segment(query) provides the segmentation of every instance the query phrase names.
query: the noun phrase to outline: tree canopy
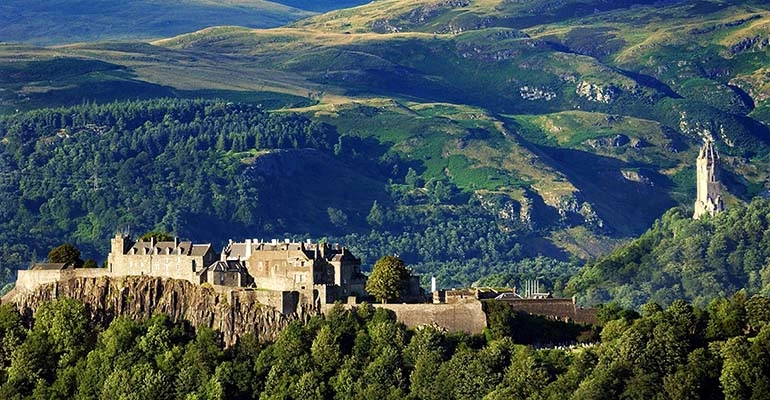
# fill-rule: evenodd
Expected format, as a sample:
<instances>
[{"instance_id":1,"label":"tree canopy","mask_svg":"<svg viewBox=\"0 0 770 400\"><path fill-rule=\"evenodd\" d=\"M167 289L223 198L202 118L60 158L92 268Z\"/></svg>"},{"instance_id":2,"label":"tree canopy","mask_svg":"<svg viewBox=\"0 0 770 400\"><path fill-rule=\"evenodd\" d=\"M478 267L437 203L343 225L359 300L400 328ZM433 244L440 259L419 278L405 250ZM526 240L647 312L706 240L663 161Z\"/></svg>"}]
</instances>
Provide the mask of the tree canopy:
<instances>
[{"instance_id":1,"label":"tree canopy","mask_svg":"<svg viewBox=\"0 0 770 400\"><path fill-rule=\"evenodd\" d=\"M73 245L68 243L66 243L52 249L48 254L48 260L53 263L76 264L74 265L80 266L84 261L80 258L81 254L79 249Z\"/></svg>"},{"instance_id":2,"label":"tree canopy","mask_svg":"<svg viewBox=\"0 0 770 400\"><path fill-rule=\"evenodd\" d=\"M385 303L399 300L411 274L407 268L403 260L395 256L383 256L374 264L371 275L367 278L366 291L373 296L380 302Z\"/></svg>"},{"instance_id":3,"label":"tree canopy","mask_svg":"<svg viewBox=\"0 0 770 400\"><path fill-rule=\"evenodd\" d=\"M425 168L420 161L400 158L399 153L371 136L338 133L334 126L291 113L268 113L258 106L214 100L159 99L98 104L88 103L66 108L46 109L0 116L0 284L14 280L14 269L26 268L30 262L65 240L78 246L84 258L104 259L113 232L127 228L140 232L159 231L221 245L230 236L264 237L284 234L297 238L315 237L346 244L368 268L383 254L397 254L417 272L436 276L442 286L464 286L496 271L502 274L495 279L509 284L540 276L557 290L575 268L575 264L530 262L522 239L534 232L517 218L506 220L496 208L457 188L447 177L424 179ZM285 179L285 166L296 166L291 179Z\"/></svg>"},{"instance_id":4,"label":"tree canopy","mask_svg":"<svg viewBox=\"0 0 770 400\"><path fill-rule=\"evenodd\" d=\"M151 238L157 242L162 241L170 241L174 239L172 235L168 233L159 231L152 231L146 233L139 238L143 241L149 241Z\"/></svg>"},{"instance_id":5,"label":"tree canopy","mask_svg":"<svg viewBox=\"0 0 770 400\"><path fill-rule=\"evenodd\" d=\"M644 307L644 316L611 308L599 339L592 335L587 342L575 342L587 327L509 314L506 307L488 310L495 321L494 334L484 336L449 333L430 325L412 330L397 322L392 312L363 303L352 311L339 306L303 321L293 320L272 340L259 339L253 334L243 334L234 346L225 349L219 333L203 326L194 331L188 323L161 314L140 322L123 316L113 319L108 326L96 326L83 303L67 298L41 304L28 323L13 305L0 305L0 398L7 399L299 399L525 399L605 399L609 398L722 399L765 399L770 386L766 367L770 364L770 299L759 296L748 297L742 292L729 298L718 298L705 309L677 300L666 308L653 304ZM573 346L554 346L565 339ZM524 344L540 344L538 349Z\"/></svg>"},{"instance_id":6,"label":"tree canopy","mask_svg":"<svg viewBox=\"0 0 770 400\"><path fill-rule=\"evenodd\" d=\"M715 216L692 220L690 210L675 208L669 211L638 239L620 247L608 255L588 264L570 280L567 289L568 293L582 296L585 303L601 303L613 300L627 308L635 308L649 302L667 305L678 299L685 299L703 307L713 299L745 288L750 293L770 294L770 200L757 198L747 205L735 204Z\"/></svg>"}]
</instances>

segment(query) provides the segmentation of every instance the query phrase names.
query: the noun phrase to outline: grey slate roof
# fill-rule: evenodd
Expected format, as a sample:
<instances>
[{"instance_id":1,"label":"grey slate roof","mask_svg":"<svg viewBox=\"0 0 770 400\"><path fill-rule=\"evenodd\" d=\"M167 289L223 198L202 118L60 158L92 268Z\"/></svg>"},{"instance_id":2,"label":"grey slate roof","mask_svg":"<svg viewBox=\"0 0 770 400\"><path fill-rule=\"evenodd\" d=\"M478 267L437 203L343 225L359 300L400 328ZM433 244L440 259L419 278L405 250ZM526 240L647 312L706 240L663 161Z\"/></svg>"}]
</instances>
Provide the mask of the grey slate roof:
<instances>
[{"instance_id":1,"label":"grey slate roof","mask_svg":"<svg viewBox=\"0 0 770 400\"><path fill-rule=\"evenodd\" d=\"M163 241L155 243L147 241L136 241L128 251L128 254L155 254L157 249L157 254L176 254L180 250L179 254L191 256L201 256L206 254L211 247L211 244L193 244L189 241L173 242L175 241Z\"/></svg>"},{"instance_id":2,"label":"grey slate roof","mask_svg":"<svg viewBox=\"0 0 770 400\"><path fill-rule=\"evenodd\" d=\"M213 246L209 243L210 244L193 244L191 249L189 253L190 256L202 256L206 254L212 247Z\"/></svg>"},{"instance_id":3,"label":"grey slate roof","mask_svg":"<svg viewBox=\"0 0 770 400\"><path fill-rule=\"evenodd\" d=\"M198 275L203 275L209 271L226 272L241 272L246 270L245 266L241 262L234 260L230 260L224 261L220 260L202 269L198 273Z\"/></svg>"}]
</instances>

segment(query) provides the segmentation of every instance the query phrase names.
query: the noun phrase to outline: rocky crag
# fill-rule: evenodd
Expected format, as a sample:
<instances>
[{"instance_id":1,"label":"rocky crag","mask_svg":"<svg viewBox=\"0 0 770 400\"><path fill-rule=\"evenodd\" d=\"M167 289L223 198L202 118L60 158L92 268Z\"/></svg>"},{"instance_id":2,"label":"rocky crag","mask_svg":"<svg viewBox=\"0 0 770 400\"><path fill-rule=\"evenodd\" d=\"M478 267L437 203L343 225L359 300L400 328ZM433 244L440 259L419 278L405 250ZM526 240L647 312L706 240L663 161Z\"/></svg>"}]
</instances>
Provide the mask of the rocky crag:
<instances>
[{"instance_id":1,"label":"rocky crag","mask_svg":"<svg viewBox=\"0 0 770 400\"><path fill-rule=\"evenodd\" d=\"M307 320L318 311L311 307L296 305L295 312L284 314L279 309L266 305L260 301L265 294L257 290L217 291L209 286L195 285L187 281L150 277L137 276L116 278L101 277L97 278L76 278L43 285L32 291L13 291L3 298L3 303L13 302L23 315L31 316L42 303L56 298L67 297L83 301L94 322L106 325L119 316L127 316L133 319L146 319L155 314L166 314L175 321L187 321L194 327L206 326L221 332L226 346L233 345L239 336L251 331L261 340L273 340L293 320Z\"/></svg>"}]
</instances>

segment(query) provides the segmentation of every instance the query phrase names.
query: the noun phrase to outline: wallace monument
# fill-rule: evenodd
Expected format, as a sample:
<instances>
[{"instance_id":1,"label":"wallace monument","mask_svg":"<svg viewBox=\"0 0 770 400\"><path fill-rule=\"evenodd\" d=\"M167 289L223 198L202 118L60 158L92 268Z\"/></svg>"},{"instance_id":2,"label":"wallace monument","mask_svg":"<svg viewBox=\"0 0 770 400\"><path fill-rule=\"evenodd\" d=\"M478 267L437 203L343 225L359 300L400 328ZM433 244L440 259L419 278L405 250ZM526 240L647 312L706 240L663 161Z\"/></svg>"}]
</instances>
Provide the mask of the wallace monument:
<instances>
[{"instance_id":1,"label":"wallace monument","mask_svg":"<svg viewBox=\"0 0 770 400\"><path fill-rule=\"evenodd\" d=\"M696 219L707 213L713 215L724 210L724 206L721 194L721 187L718 178L719 156L714 146L713 142L710 138L705 140L698 157L696 161L696 183L697 195L694 207L694 213L693 218Z\"/></svg>"}]
</instances>

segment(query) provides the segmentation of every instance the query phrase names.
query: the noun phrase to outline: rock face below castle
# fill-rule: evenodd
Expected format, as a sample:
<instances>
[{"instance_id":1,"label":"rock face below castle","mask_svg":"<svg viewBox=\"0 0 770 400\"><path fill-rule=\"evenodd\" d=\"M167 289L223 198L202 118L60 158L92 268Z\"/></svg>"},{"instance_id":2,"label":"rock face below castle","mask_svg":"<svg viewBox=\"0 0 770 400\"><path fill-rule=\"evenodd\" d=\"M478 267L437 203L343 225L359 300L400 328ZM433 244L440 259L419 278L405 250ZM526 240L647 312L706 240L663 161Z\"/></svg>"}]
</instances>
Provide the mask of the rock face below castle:
<instances>
[{"instance_id":1,"label":"rock face below castle","mask_svg":"<svg viewBox=\"0 0 770 400\"><path fill-rule=\"evenodd\" d=\"M31 316L42 303L61 297L73 298L85 303L92 320L105 326L116 317L124 316L137 320L147 319L156 314L164 314L176 321L187 321L195 328L205 326L221 332L225 345L230 346L236 342L238 337L248 332L254 333L260 340L274 340L283 329L293 320L307 321L312 315L318 314L318 310L300 303L297 293L291 294L277 292L253 290L219 291L184 280L145 276L110 277L101 276L88 278L80 277L58 281L38 286L34 291L13 291L3 298L3 303L14 303L22 314Z\"/></svg>"},{"instance_id":2,"label":"rock face below castle","mask_svg":"<svg viewBox=\"0 0 770 400\"><path fill-rule=\"evenodd\" d=\"M74 277L39 285L33 290L13 290L1 299L3 303L14 303L22 315L30 317L42 303L59 298L72 298L84 303L92 321L106 327L115 317L124 316L136 320L145 320L156 314L165 314L175 321L188 321L192 327L197 328L204 326L221 332L224 343L228 347L234 345L239 337L247 333L254 333L260 340L273 341L290 322L296 320L307 322L312 316L330 311L336 305L326 304L321 309L302 302L300 292L283 292L242 288L225 291L179 279L146 276L100 277ZM398 320L413 328L424 325L435 325L450 332L464 332L470 334L481 334L487 325L486 315L478 298L463 302L451 304L378 304L373 306L387 309L394 312ZM359 307L362 304L346 304L346 308Z\"/></svg>"},{"instance_id":3,"label":"rock face below castle","mask_svg":"<svg viewBox=\"0 0 770 400\"><path fill-rule=\"evenodd\" d=\"M724 206L722 198L721 187L718 178L719 156L711 140L707 140L702 147L696 162L696 179L697 197L694 206L694 213L693 218L697 219L706 214L713 215L724 210Z\"/></svg>"}]
</instances>

